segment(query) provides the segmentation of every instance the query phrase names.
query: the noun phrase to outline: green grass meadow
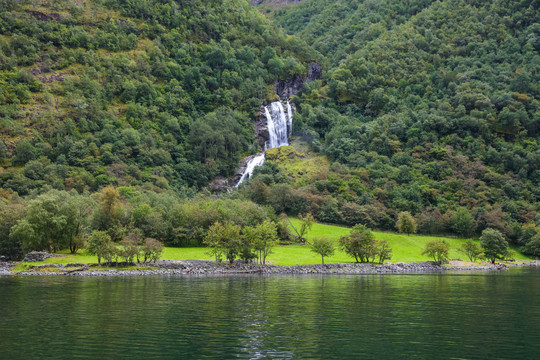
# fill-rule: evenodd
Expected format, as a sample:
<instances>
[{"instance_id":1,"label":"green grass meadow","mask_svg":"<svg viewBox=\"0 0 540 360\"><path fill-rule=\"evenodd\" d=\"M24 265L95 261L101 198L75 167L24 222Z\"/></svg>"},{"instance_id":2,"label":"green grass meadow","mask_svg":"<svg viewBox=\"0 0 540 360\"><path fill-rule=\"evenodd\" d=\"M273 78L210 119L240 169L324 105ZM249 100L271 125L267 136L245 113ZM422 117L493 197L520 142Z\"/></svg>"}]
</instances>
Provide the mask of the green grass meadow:
<instances>
[{"instance_id":1,"label":"green grass meadow","mask_svg":"<svg viewBox=\"0 0 540 360\"><path fill-rule=\"evenodd\" d=\"M380 232L374 232L375 238L387 240L393 252L391 262L418 262L432 260L420 254L428 241L435 239L444 239L451 248L449 258L459 258L466 260L465 256L458 251L465 239L415 235L409 235ZM310 251L309 245L283 245L275 247L267 259L268 264L283 265L298 265L317 264L321 262L320 256ZM162 256L162 260L185 260L190 259L213 260L212 256L208 254L208 249L201 247L191 247L179 248L165 247ZM97 257L86 254L83 249L75 256L64 251L64 256L49 259L43 262L27 263L17 266L14 270L22 270L26 264L37 265L51 263L57 264L78 263L97 263ZM346 235L350 232L350 228L337 226L314 223L311 230L305 237L309 240L318 237L325 236L337 241L341 236ZM353 262L354 260L338 249L333 256L325 259L325 263L338 263ZM511 248L511 257L517 260L527 260L531 259ZM300 224L299 219L290 219L293 225L298 228Z\"/></svg>"},{"instance_id":2,"label":"green grass meadow","mask_svg":"<svg viewBox=\"0 0 540 360\"><path fill-rule=\"evenodd\" d=\"M431 260L429 257L420 255L426 243L432 240L437 239L445 240L451 249L449 255L450 258L460 258L466 261L466 257L458 251L458 250L467 239L462 239L443 237L416 235L411 235L380 232L374 231L373 233L376 239L381 240L386 240L392 249L393 254L391 262L418 262ZM326 236L337 241L340 237L349 233L351 228L314 223L311 230L306 237L308 240L318 237ZM340 251L336 251L335 255L324 261L329 263L336 262L351 262L354 260ZM511 248L511 257L517 260L529 260L529 257L523 255L513 248ZM292 224L298 228L301 222L297 219L291 219ZM300 262L297 264L306 264L310 262ZM310 258L317 258L310 255ZM273 255L270 260L274 259Z\"/></svg>"}]
</instances>

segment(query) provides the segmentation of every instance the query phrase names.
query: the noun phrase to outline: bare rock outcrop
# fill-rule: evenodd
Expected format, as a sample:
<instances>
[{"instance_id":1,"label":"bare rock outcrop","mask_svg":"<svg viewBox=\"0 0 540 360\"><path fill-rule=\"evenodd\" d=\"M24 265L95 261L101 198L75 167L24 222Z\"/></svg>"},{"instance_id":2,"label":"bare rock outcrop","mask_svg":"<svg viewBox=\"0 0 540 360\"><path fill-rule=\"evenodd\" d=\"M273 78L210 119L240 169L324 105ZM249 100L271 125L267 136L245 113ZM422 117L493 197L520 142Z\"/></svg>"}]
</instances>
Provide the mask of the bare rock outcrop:
<instances>
[{"instance_id":1,"label":"bare rock outcrop","mask_svg":"<svg viewBox=\"0 0 540 360\"><path fill-rule=\"evenodd\" d=\"M288 79L284 80L279 80L274 83L274 88L277 95L282 99L289 99L292 95L297 95L300 90L306 82L313 81L321 78L322 72L322 68L320 64L316 62L311 62L308 69L308 73L304 75L295 75Z\"/></svg>"}]
</instances>

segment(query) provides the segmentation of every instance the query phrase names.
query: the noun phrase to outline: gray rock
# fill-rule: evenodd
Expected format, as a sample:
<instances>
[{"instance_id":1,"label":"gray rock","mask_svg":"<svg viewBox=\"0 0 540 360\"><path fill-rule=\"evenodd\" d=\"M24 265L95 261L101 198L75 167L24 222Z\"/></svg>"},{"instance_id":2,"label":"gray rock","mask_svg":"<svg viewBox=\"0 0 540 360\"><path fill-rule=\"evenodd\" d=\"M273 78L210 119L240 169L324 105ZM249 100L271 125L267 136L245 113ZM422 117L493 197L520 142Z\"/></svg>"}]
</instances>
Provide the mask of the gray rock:
<instances>
[{"instance_id":1,"label":"gray rock","mask_svg":"<svg viewBox=\"0 0 540 360\"><path fill-rule=\"evenodd\" d=\"M24 257L24 261L31 262L36 262L43 261L49 258L62 256L62 255L47 253L49 252L43 252L33 251L29 253Z\"/></svg>"},{"instance_id":2,"label":"gray rock","mask_svg":"<svg viewBox=\"0 0 540 360\"><path fill-rule=\"evenodd\" d=\"M283 99L289 99L291 95L296 95L300 90L306 82L316 80L321 78L322 73L322 69L321 65L316 62L311 62L307 75L296 75L288 79L284 80L279 80L274 83L274 88L276 93Z\"/></svg>"}]
</instances>

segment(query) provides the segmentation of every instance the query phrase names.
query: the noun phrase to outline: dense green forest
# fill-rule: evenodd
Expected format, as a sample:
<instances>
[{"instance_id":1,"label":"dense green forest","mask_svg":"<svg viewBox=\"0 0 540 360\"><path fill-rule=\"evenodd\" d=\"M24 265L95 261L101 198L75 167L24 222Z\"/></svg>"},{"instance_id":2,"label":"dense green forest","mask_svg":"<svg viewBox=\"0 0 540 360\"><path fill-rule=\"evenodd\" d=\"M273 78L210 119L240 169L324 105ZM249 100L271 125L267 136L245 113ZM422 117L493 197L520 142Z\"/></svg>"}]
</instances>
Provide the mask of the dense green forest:
<instances>
[{"instance_id":1,"label":"dense green forest","mask_svg":"<svg viewBox=\"0 0 540 360\"><path fill-rule=\"evenodd\" d=\"M262 101L269 96L274 80L306 72L305 65L316 53L295 37L286 36L277 30L246 1L133 1L97 0L80 2L72 1L6 1L0 2L0 133L3 141L0 147L0 160L6 168L0 175L0 187L24 196L47 185L57 189L95 191L106 185L138 185L150 188L181 190L186 187L201 188L217 175L229 176L235 171L242 155L257 150L253 137L253 119Z\"/></svg>"},{"instance_id":2,"label":"dense green forest","mask_svg":"<svg viewBox=\"0 0 540 360\"><path fill-rule=\"evenodd\" d=\"M360 222L371 227L393 230L397 213L408 210L416 217L419 233L449 233L470 236L490 227L498 229L514 242L519 242L522 224L540 223L538 212L540 196L540 55L540 29L538 1L343 1L309 0L301 4L277 9L270 15L287 32L304 39L327 58L324 80L308 84L294 101L298 110L295 119L296 136L310 141L313 150L329 157L332 163L327 172L308 184L292 183L283 168L269 164L259 172L259 182L250 185L253 199L276 186L287 187L290 194L289 212L311 211L319 221L352 224Z\"/></svg>"},{"instance_id":3,"label":"dense green forest","mask_svg":"<svg viewBox=\"0 0 540 360\"><path fill-rule=\"evenodd\" d=\"M14 258L29 250L78 247L92 230L106 231L113 240L155 238L169 245L200 244L215 220L249 227L268 219L276 224L281 241L291 239L279 214L300 215L311 213L318 221L354 225L360 223L371 228L395 231L398 214L410 211L420 233L477 236L486 228L495 228L529 254L540 255L540 52L539 1L412 0L408 1L315 0L274 8L264 3L261 13L246 0L177 1L167 0L34 0L0 0L0 252ZM293 148L281 159L271 157L239 191L212 196L202 190L216 176L232 177L243 156L259 151L253 126L262 102L274 99L273 82L306 74L309 63L314 60L323 65L323 79L308 83L292 100L296 107ZM321 159L307 181L291 173L289 165L300 157ZM294 157L299 141L310 146L305 155ZM48 224L49 217L58 220L54 231Z\"/></svg>"}]
</instances>

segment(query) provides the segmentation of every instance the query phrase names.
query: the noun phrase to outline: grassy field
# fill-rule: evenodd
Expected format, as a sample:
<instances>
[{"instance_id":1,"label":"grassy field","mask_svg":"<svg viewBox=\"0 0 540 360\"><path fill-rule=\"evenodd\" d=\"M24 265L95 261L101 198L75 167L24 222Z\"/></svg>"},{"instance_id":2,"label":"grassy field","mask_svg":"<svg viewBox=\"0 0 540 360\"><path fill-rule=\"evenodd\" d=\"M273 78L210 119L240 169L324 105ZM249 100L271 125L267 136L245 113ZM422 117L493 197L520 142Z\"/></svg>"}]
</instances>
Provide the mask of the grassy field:
<instances>
[{"instance_id":1,"label":"grassy field","mask_svg":"<svg viewBox=\"0 0 540 360\"><path fill-rule=\"evenodd\" d=\"M392 262L417 262L431 260L426 256L422 256L421 253L427 242L434 239L441 239L446 241L451 249L449 254L450 258L461 258L465 260L465 256L458 251L465 239L450 238L442 237L415 235L409 235L380 232L373 232L376 239L380 240L384 239L388 242L393 252ZM319 224L314 224L307 236L308 240L318 237L325 236L336 240L350 232L350 228ZM340 262L353 261L342 252L337 252L334 256L324 261L331 262ZM519 253L516 249L511 248L511 257L517 260L529 260L529 258ZM300 221L296 219L291 219L292 224L296 227L299 227Z\"/></svg>"},{"instance_id":2,"label":"grassy field","mask_svg":"<svg viewBox=\"0 0 540 360\"><path fill-rule=\"evenodd\" d=\"M409 235L379 232L374 232L375 238L387 240L393 251L391 262L417 262L431 260L426 256L420 255L426 243L436 237L431 236ZM305 245L287 245L274 247L272 254L267 259L268 263L279 265L316 264L321 262L320 256L310 251L309 247ZM166 247L163 252L162 259L167 260L205 259L210 260L214 259L207 252L206 248L197 247L181 248L174 248ZM340 237L349 233L351 228L315 223L306 238L311 239L318 237L326 236L337 241ZM78 255L72 255L65 253L63 257L51 258L44 262L31 263L35 265L50 263L60 264L75 263L97 263L97 258L82 251ZM461 258L465 260L464 256L457 250L465 240L464 239L446 238L439 238L446 240L451 249L449 258ZM335 255L325 259L325 263L353 262L353 259L341 251L336 251ZM519 253L515 249L511 249L511 257L517 260L529 260L529 258ZM299 226L300 222L296 219L291 219L293 226ZM26 264L21 264L15 270L22 269Z\"/></svg>"}]
</instances>

